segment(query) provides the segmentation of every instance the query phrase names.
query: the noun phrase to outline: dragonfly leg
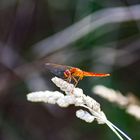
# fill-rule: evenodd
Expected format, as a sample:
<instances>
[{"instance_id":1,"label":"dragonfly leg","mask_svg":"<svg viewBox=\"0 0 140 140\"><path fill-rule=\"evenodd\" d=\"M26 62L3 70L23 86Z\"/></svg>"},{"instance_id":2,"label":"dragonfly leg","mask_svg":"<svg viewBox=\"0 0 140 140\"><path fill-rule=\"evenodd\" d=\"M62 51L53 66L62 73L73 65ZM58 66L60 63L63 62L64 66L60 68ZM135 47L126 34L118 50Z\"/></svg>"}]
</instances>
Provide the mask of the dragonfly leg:
<instances>
[{"instance_id":1,"label":"dragonfly leg","mask_svg":"<svg viewBox=\"0 0 140 140\"><path fill-rule=\"evenodd\" d=\"M67 79L67 83L68 81L70 84L71 80L71 78L70 75Z\"/></svg>"},{"instance_id":2,"label":"dragonfly leg","mask_svg":"<svg viewBox=\"0 0 140 140\"><path fill-rule=\"evenodd\" d=\"M74 86L76 87L78 83L81 78L79 77L77 80L73 75L72 78L75 82Z\"/></svg>"}]
</instances>

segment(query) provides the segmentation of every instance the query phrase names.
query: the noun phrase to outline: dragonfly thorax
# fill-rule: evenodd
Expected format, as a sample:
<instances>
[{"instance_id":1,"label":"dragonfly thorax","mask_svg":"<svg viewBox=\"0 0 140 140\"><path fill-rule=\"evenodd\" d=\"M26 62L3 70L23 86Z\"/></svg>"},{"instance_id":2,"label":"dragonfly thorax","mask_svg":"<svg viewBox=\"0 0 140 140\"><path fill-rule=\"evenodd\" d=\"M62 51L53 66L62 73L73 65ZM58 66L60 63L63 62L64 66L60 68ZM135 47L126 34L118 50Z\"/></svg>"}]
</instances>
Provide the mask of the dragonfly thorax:
<instances>
[{"instance_id":1,"label":"dragonfly thorax","mask_svg":"<svg viewBox=\"0 0 140 140\"><path fill-rule=\"evenodd\" d=\"M71 68L70 71L72 76L76 77L80 77L78 78L83 79L83 75L84 77L83 72L81 69L77 68Z\"/></svg>"}]
</instances>

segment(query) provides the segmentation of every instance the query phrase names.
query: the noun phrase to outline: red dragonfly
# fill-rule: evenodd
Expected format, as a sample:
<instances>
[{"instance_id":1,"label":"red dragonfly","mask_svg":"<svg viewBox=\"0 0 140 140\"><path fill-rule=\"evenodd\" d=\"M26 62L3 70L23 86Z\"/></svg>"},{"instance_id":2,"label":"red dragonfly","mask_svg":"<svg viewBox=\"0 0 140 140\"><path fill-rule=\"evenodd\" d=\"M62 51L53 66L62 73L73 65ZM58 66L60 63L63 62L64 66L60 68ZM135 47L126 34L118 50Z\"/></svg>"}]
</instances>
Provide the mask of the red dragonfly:
<instances>
[{"instance_id":1,"label":"red dragonfly","mask_svg":"<svg viewBox=\"0 0 140 140\"><path fill-rule=\"evenodd\" d=\"M54 74L64 79L69 82L74 81L74 82L75 87L78 83L80 79L81 80L85 77L103 77L110 76L110 74L98 73L84 71L78 68L64 65L60 65L51 63L46 63L45 65L47 69L53 73Z\"/></svg>"}]
</instances>

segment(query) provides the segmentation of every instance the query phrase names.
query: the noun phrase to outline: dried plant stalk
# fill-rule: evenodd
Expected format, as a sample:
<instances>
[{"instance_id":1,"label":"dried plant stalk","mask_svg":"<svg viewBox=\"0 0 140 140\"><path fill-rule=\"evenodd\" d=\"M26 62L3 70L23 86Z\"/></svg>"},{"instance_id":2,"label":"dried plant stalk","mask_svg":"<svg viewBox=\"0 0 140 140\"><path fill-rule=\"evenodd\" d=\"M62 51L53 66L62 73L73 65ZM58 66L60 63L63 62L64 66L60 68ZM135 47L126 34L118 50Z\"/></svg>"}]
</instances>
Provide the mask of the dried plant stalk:
<instances>
[{"instance_id":1,"label":"dried plant stalk","mask_svg":"<svg viewBox=\"0 0 140 140\"><path fill-rule=\"evenodd\" d=\"M81 119L89 123L94 122L92 121L96 120L98 124L107 124L112 131L118 136L120 140L123 140L119 133L120 133L129 140L131 140L131 138L130 138L118 128L108 120L107 119L107 118L103 111L101 110L100 105L99 103L92 98L84 94L82 89L78 88L75 88L74 85L67 82L60 78L56 77L55 77L53 78L52 79L53 83L62 90L65 94L62 93L57 91L43 91L30 93L27 95L27 99L30 101L37 102L43 102L52 104L56 104L60 106L61 107L68 107L69 105L73 105L82 107L83 108L77 111L76 112L76 116ZM84 110L87 109L88 111Z\"/></svg>"},{"instance_id":2,"label":"dried plant stalk","mask_svg":"<svg viewBox=\"0 0 140 140\"><path fill-rule=\"evenodd\" d=\"M127 96L124 96L121 92L117 91L114 90L101 85L98 85L94 87L93 90L94 93L99 96L106 99L107 100L113 103L115 103L120 107L126 110L127 113L133 116L137 119L140 120L140 103L139 99L132 94L128 94Z\"/></svg>"}]
</instances>

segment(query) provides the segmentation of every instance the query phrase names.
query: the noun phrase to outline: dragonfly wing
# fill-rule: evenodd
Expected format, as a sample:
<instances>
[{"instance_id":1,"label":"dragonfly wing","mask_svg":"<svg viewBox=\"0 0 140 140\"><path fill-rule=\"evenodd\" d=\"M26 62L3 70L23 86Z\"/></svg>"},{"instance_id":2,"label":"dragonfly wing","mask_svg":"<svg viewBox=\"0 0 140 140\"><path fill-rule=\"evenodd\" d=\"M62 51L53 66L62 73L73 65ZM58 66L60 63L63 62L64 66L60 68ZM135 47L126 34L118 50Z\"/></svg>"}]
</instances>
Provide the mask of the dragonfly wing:
<instances>
[{"instance_id":1,"label":"dragonfly wing","mask_svg":"<svg viewBox=\"0 0 140 140\"><path fill-rule=\"evenodd\" d=\"M48 71L49 69L49 71L57 76L64 78L64 74L65 70L72 68L70 66L62 65L55 64L51 63L46 63L45 66Z\"/></svg>"}]
</instances>

